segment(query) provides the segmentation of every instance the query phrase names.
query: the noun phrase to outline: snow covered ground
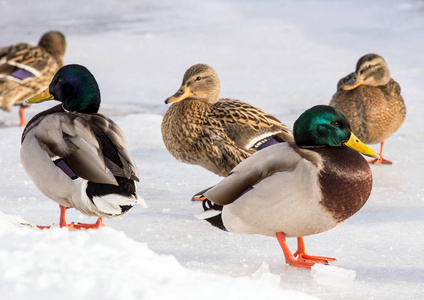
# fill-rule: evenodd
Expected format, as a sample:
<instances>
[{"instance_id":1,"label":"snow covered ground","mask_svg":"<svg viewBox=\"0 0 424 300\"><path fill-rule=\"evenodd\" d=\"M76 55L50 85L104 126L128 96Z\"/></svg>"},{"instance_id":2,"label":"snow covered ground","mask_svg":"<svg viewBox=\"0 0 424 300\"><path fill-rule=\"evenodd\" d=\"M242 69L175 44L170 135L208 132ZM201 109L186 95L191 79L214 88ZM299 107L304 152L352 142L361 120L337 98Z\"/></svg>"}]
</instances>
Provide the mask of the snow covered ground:
<instances>
[{"instance_id":1,"label":"snow covered ground","mask_svg":"<svg viewBox=\"0 0 424 300\"><path fill-rule=\"evenodd\" d=\"M0 0L1 46L23 41L35 43L46 30L60 30L67 36L68 48L65 58L67 63L79 63L89 68L98 80L103 99L101 111L116 120L126 134L130 151L138 165L141 177L138 189L150 208L135 207L125 218L105 221L107 226L99 231L71 232L59 229L42 231L18 224L17 219L45 225L58 222L59 207L40 193L26 175L20 164L19 153L22 128L18 128L17 107L10 114L0 111L0 299L196 299L385 299L422 299L424 292L424 263L422 259L424 239L423 128L424 103L420 91L424 77L424 2L419 0L389 1L339 1L335 0L275 1L168 1L126 0L24 1ZM339 260L329 266L318 266L310 270L301 270L285 265L283 255L276 239L260 236L243 236L220 231L194 217L202 209L189 201L192 194L217 182L220 178L199 167L178 162L165 150L160 133L161 119L167 108L162 101L174 93L180 85L184 71L195 63L207 63L214 67L221 80L221 95L244 100L273 114L290 127L302 111L316 104L328 104L339 79L353 71L359 56L372 52L382 55L388 62L393 78L400 83L407 106L407 118L402 128L386 142L385 155L395 163L391 166L373 166L374 189L368 202L360 212L335 229L304 239L309 254L335 256ZM28 118L54 104L47 102L27 109ZM69 221L95 221L70 210L67 216ZM295 249L295 239L289 239L289 245Z\"/></svg>"}]
</instances>

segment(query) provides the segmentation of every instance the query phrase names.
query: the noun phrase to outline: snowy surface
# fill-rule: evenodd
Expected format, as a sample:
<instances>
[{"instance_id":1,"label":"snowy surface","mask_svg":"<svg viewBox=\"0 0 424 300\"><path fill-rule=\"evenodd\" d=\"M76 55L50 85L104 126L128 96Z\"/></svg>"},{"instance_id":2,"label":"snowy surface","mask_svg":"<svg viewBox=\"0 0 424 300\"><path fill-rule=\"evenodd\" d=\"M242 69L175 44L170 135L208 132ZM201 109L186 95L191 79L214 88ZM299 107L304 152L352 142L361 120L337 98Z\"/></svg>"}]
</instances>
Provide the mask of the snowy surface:
<instances>
[{"instance_id":1,"label":"snowy surface","mask_svg":"<svg viewBox=\"0 0 424 300\"><path fill-rule=\"evenodd\" d=\"M58 229L43 231L19 224L19 220L45 225L58 222L59 207L39 192L23 171L19 158L21 128L17 127L18 108L14 108L11 113L0 112L0 299L314 299L422 299L424 292L424 262L422 258L424 241L423 124L424 100L420 90L424 77L424 2L417 0L393 1L312 1L135 1L92 0L88 1L24 1L0 0L1 46L23 41L35 43L46 30L61 30L67 36L68 48L65 58L67 63L79 63L89 68L98 79L103 99L101 111L116 120L126 134L130 151L139 167L140 175L139 192L150 208L135 207L124 219L105 220L107 227L98 231L74 232ZM339 79L353 71L359 56L372 52L382 55L388 62L393 78L400 83L407 106L407 121L386 143L385 155L395 163L391 166L373 166L374 189L368 202L360 212L333 230L305 238L307 253L335 257L339 260L330 266L317 266L310 270L302 270L285 265L283 255L276 239L262 236L243 236L220 231L195 217L202 209L189 201L192 194L217 182L220 178L199 167L178 162L167 152L161 139L160 122L167 108L162 101L178 89L185 70L195 63L207 63L214 67L221 79L221 96L241 99L272 113L290 128L301 112L316 104L328 104ZM71 209L67 214L68 221L94 221ZM26 110L28 117L55 104L47 102ZM295 239L289 239L289 245L295 249Z\"/></svg>"}]
</instances>

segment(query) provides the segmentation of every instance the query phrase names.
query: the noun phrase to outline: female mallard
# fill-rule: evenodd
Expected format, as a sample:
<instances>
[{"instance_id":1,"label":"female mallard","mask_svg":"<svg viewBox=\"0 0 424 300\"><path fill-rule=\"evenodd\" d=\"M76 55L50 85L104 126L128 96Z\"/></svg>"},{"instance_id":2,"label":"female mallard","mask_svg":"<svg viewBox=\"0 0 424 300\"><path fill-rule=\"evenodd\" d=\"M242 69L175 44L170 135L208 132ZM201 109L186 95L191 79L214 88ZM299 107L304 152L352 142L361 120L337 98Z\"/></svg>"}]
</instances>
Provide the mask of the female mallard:
<instances>
[{"instance_id":1,"label":"female mallard","mask_svg":"<svg viewBox=\"0 0 424 300\"><path fill-rule=\"evenodd\" d=\"M92 74L84 67L79 65L68 65L61 68L54 77L47 90L26 101L32 103L55 99L63 103L33 117L24 130L22 137L21 160L24 169L40 191L60 205L61 209L60 227L68 226L65 219L66 208L74 208L86 215L99 217L96 224L69 224L70 228L97 228L102 226L102 217L110 218L124 215L138 202L143 205L143 200L137 195L135 181L138 181L138 172L136 166L127 149L124 135L118 125L108 118L97 113L100 105L100 92L96 81Z\"/></svg>"},{"instance_id":2,"label":"female mallard","mask_svg":"<svg viewBox=\"0 0 424 300\"><path fill-rule=\"evenodd\" d=\"M63 60L66 47L66 43L64 35L57 31L50 31L42 36L37 46L32 46L26 43L22 43L3 48L0 48L0 108L9 112L12 105L21 105L20 112L20 126L23 126L25 122L24 112L25 106L23 102L32 95L39 93L49 84L54 75L64 63Z\"/></svg>"},{"instance_id":3,"label":"female mallard","mask_svg":"<svg viewBox=\"0 0 424 300\"><path fill-rule=\"evenodd\" d=\"M406 114L406 109L404 101L400 94L401 89L398 83L391 78L389 69L384 59L380 56L376 54L367 54L359 59L355 72L341 79L338 84L338 90L331 100L330 105L338 108L347 116L351 123L353 131L364 143L369 144L381 143L380 160L374 159L369 161L373 163L386 163L391 164L391 162L383 158L383 152L385 140L398 130L404 121Z\"/></svg>"},{"instance_id":4,"label":"female mallard","mask_svg":"<svg viewBox=\"0 0 424 300\"><path fill-rule=\"evenodd\" d=\"M370 194L372 186L372 174L366 161L359 153L378 158L378 154L358 140L352 133L348 119L337 109L330 106L319 105L312 108L303 113L294 124L294 135L295 143L281 143L261 150L242 162L231 171L230 175L211 188L198 194L207 198L203 202L206 212L201 216L216 226L236 233L247 234L260 234L270 236L276 236L284 252L286 263L299 267L311 267L315 262L326 263L335 259L306 255L302 236L316 234L331 229L357 212L366 202ZM294 256L290 251L285 241L285 237L297 237L298 248Z\"/></svg>"},{"instance_id":5,"label":"female mallard","mask_svg":"<svg viewBox=\"0 0 424 300\"><path fill-rule=\"evenodd\" d=\"M177 159L187 163L199 165L220 176L226 176L237 164L257 151L273 143L289 141L293 141L293 137L289 129L274 117L253 106L241 101L232 99L219 99L219 80L217 74L210 66L203 64L197 64L188 69L184 76L182 85L176 94L165 100L165 103L173 103L164 116L162 124L162 134L165 145L170 153Z\"/></svg>"}]
</instances>

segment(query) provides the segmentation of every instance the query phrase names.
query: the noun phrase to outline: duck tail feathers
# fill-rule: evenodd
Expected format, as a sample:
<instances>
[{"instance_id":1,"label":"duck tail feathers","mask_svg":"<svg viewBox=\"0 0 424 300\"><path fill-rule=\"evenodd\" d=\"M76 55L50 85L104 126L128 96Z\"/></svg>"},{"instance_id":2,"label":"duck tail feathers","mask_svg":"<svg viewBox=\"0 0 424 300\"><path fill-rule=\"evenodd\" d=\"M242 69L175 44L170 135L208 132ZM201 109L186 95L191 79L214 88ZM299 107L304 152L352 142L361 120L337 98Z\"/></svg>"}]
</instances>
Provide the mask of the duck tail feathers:
<instances>
[{"instance_id":1,"label":"duck tail feathers","mask_svg":"<svg viewBox=\"0 0 424 300\"><path fill-rule=\"evenodd\" d=\"M128 211L138 202L135 196L124 196L113 194L108 194L110 195L94 196L92 199L93 203L94 203L98 210L107 215L113 216L117 216L125 214Z\"/></svg>"},{"instance_id":2,"label":"duck tail feathers","mask_svg":"<svg viewBox=\"0 0 424 300\"><path fill-rule=\"evenodd\" d=\"M222 230L227 231L223 223L222 216L222 212L223 206L218 205L213 203L209 200L207 198L201 202L204 210L204 212L195 216L199 219L202 219L207 221L208 222L212 225Z\"/></svg>"}]
</instances>

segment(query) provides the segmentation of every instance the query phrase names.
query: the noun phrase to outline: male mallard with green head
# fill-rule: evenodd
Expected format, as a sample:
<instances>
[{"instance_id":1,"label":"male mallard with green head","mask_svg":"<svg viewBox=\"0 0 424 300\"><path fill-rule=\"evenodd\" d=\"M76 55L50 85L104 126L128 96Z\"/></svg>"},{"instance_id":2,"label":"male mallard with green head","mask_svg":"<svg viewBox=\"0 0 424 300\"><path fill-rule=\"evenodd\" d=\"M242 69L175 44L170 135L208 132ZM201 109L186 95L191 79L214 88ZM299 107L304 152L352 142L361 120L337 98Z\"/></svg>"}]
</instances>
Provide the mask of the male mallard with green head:
<instances>
[{"instance_id":1,"label":"male mallard with green head","mask_svg":"<svg viewBox=\"0 0 424 300\"><path fill-rule=\"evenodd\" d=\"M128 151L124 135L118 125L108 118L98 113L100 102L100 92L95 78L85 67L78 65L66 65L57 72L47 90L27 101L29 104L49 100L59 100L60 104L40 113L32 118L24 130L22 136L21 161L25 170L40 191L48 197L59 204L61 209L60 226L78 229L83 228L99 228L102 224L102 217L111 218L121 216L125 214L137 203L144 205L144 201L137 195L135 182L139 181L137 168ZM98 217L96 224L67 224L65 218L65 212L67 208L74 208L86 215Z\"/></svg>"},{"instance_id":2,"label":"male mallard with green head","mask_svg":"<svg viewBox=\"0 0 424 300\"><path fill-rule=\"evenodd\" d=\"M374 159L369 162L380 164L378 163L384 163L391 164L391 162L383 158L383 153L385 140L398 130L404 121L406 114L406 109L404 101L401 95L401 89L398 83L391 78L390 72L386 62L382 57L376 54L367 54L360 58L357 64L355 72L341 79L338 84L338 89L331 101L330 105L338 108L347 116L351 123L353 131L364 143L369 144L381 143L380 160Z\"/></svg>"},{"instance_id":3,"label":"male mallard with green head","mask_svg":"<svg viewBox=\"0 0 424 300\"><path fill-rule=\"evenodd\" d=\"M188 69L184 76L182 86L173 96L165 100L165 104L172 103L165 115L162 124L162 134L165 145L169 152L180 161L201 166L220 176L226 176L238 164L243 160L264 147L275 143L293 141L292 133L288 128L274 117L247 103L232 99L219 99L220 84L217 74L210 66L203 64L197 64Z\"/></svg>"},{"instance_id":4,"label":"male mallard with green head","mask_svg":"<svg viewBox=\"0 0 424 300\"><path fill-rule=\"evenodd\" d=\"M254 154L242 162L231 171L230 175L214 186L196 195L206 197L203 203L205 211L200 217L222 229L241 234L258 234L277 237L285 256L286 263L298 267L310 267L316 263L325 263L335 260L331 258L306 255L302 236L318 234L334 227L356 213L366 202L371 192L372 184L372 175L368 163L358 152L372 157L379 158L377 153L363 144L352 132L348 119L337 109L330 106L320 105L305 111L294 124L294 135L295 143L284 143L273 145ZM285 241L285 237L297 237L299 247L293 256Z\"/></svg>"},{"instance_id":5,"label":"male mallard with green head","mask_svg":"<svg viewBox=\"0 0 424 300\"><path fill-rule=\"evenodd\" d=\"M57 31L51 31L44 34L39 41L38 46L34 46L24 43L16 44L8 47L0 48L0 108L9 112L12 105L20 105L20 127L25 124L24 110L26 106L23 104L24 100L35 94L40 93L50 82L54 75L64 64L64 55L66 47L66 43L64 35Z\"/></svg>"}]
</instances>

